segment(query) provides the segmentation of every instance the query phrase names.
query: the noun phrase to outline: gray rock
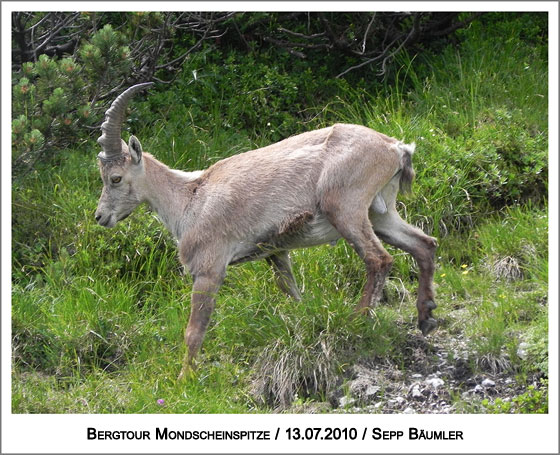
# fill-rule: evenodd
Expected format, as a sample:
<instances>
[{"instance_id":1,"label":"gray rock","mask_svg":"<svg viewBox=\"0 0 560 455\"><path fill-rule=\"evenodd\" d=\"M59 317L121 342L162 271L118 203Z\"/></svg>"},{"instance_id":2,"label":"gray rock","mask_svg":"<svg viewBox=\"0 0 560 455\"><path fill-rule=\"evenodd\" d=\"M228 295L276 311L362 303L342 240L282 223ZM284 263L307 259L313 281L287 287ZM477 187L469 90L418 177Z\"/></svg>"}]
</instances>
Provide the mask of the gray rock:
<instances>
[{"instance_id":1,"label":"gray rock","mask_svg":"<svg viewBox=\"0 0 560 455\"><path fill-rule=\"evenodd\" d=\"M421 390L419 384L416 383L415 385L414 383L409 392L412 398L417 399L423 398L423 395Z\"/></svg>"},{"instance_id":2,"label":"gray rock","mask_svg":"<svg viewBox=\"0 0 560 455\"><path fill-rule=\"evenodd\" d=\"M495 387L496 383L492 380L487 378L483 380L481 384L483 387L488 388Z\"/></svg>"},{"instance_id":3,"label":"gray rock","mask_svg":"<svg viewBox=\"0 0 560 455\"><path fill-rule=\"evenodd\" d=\"M434 388L434 389L438 389L440 387L444 385L444 381L440 378L436 377L432 377L427 379L426 378L425 383L428 385Z\"/></svg>"},{"instance_id":4,"label":"gray rock","mask_svg":"<svg viewBox=\"0 0 560 455\"><path fill-rule=\"evenodd\" d=\"M380 386L368 385L365 391L365 396L370 397L376 394L380 389Z\"/></svg>"},{"instance_id":5,"label":"gray rock","mask_svg":"<svg viewBox=\"0 0 560 455\"><path fill-rule=\"evenodd\" d=\"M528 352L529 344L525 342L523 342L518 345L517 352L516 352L519 358L523 360L526 360L528 356Z\"/></svg>"},{"instance_id":6,"label":"gray rock","mask_svg":"<svg viewBox=\"0 0 560 455\"><path fill-rule=\"evenodd\" d=\"M356 399L352 397L351 397L344 396L339 399L339 406L342 407L346 407L355 403Z\"/></svg>"}]
</instances>

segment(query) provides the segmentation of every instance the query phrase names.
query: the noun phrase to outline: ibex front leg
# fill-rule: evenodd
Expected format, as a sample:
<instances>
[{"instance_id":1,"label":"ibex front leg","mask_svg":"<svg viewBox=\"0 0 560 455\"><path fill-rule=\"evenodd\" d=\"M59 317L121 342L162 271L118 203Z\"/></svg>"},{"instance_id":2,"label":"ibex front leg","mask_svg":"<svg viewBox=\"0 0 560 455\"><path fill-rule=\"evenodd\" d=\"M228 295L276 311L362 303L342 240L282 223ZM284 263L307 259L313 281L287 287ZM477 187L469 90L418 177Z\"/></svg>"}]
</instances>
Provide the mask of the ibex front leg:
<instances>
[{"instance_id":1,"label":"ibex front leg","mask_svg":"<svg viewBox=\"0 0 560 455\"><path fill-rule=\"evenodd\" d=\"M187 347L187 351L185 355L181 372L178 379L180 380L187 377L192 374L194 367L194 361L196 356L200 350L215 304L216 295L223 281L223 274L200 274L194 277L193 288L191 300L191 311L189 321L185 333L185 340Z\"/></svg>"}]
</instances>

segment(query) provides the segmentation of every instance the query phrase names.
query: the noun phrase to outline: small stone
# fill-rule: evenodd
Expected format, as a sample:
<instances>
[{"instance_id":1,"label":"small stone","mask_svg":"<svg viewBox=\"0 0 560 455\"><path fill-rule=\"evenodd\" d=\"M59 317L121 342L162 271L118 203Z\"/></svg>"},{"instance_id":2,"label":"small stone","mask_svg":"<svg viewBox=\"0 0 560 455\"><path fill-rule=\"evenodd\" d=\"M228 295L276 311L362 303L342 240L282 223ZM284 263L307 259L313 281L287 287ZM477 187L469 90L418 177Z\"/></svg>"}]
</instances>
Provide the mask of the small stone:
<instances>
[{"instance_id":1,"label":"small stone","mask_svg":"<svg viewBox=\"0 0 560 455\"><path fill-rule=\"evenodd\" d=\"M521 343L520 343L517 350L517 354L520 359L525 360L526 360L528 356L528 352L529 344L524 342L523 342Z\"/></svg>"},{"instance_id":2,"label":"small stone","mask_svg":"<svg viewBox=\"0 0 560 455\"><path fill-rule=\"evenodd\" d=\"M414 414L416 413L414 409L410 407L408 407L402 412L405 414Z\"/></svg>"},{"instance_id":3,"label":"small stone","mask_svg":"<svg viewBox=\"0 0 560 455\"><path fill-rule=\"evenodd\" d=\"M495 382L490 379L487 378L482 381L481 385L486 388L495 387Z\"/></svg>"},{"instance_id":4,"label":"small stone","mask_svg":"<svg viewBox=\"0 0 560 455\"><path fill-rule=\"evenodd\" d=\"M438 389L440 387L444 385L444 381L441 378L435 377L431 378L426 379L425 383L434 388L434 389Z\"/></svg>"},{"instance_id":5,"label":"small stone","mask_svg":"<svg viewBox=\"0 0 560 455\"><path fill-rule=\"evenodd\" d=\"M421 374L414 374L410 377L414 379L419 379L423 377Z\"/></svg>"},{"instance_id":6,"label":"small stone","mask_svg":"<svg viewBox=\"0 0 560 455\"><path fill-rule=\"evenodd\" d=\"M411 389L410 392L412 398L416 399L423 398L423 395L418 384L414 384Z\"/></svg>"},{"instance_id":7,"label":"small stone","mask_svg":"<svg viewBox=\"0 0 560 455\"><path fill-rule=\"evenodd\" d=\"M401 405L406 402L406 399L400 396L399 396L395 398L396 403L399 405Z\"/></svg>"},{"instance_id":8,"label":"small stone","mask_svg":"<svg viewBox=\"0 0 560 455\"><path fill-rule=\"evenodd\" d=\"M374 395L380 390L380 386L368 385L365 391L365 395L369 397Z\"/></svg>"},{"instance_id":9,"label":"small stone","mask_svg":"<svg viewBox=\"0 0 560 455\"><path fill-rule=\"evenodd\" d=\"M474 392L477 393L483 393L483 389L484 390L482 386L480 385L476 385L474 389Z\"/></svg>"},{"instance_id":10,"label":"small stone","mask_svg":"<svg viewBox=\"0 0 560 455\"><path fill-rule=\"evenodd\" d=\"M346 407L356 402L355 398L344 396L339 399L339 406L342 407Z\"/></svg>"}]
</instances>

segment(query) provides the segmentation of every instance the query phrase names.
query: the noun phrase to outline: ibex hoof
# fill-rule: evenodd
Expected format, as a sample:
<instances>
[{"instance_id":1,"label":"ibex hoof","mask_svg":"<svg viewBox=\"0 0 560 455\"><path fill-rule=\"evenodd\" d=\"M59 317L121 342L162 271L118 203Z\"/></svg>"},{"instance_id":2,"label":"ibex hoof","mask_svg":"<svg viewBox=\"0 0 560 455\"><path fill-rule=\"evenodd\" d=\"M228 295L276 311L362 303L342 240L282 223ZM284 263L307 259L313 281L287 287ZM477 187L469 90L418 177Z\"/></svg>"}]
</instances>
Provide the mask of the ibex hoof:
<instances>
[{"instance_id":1,"label":"ibex hoof","mask_svg":"<svg viewBox=\"0 0 560 455\"><path fill-rule=\"evenodd\" d=\"M177 379L178 382L186 381L192 379L195 375L194 371L192 367L183 367Z\"/></svg>"},{"instance_id":2,"label":"ibex hoof","mask_svg":"<svg viewBox=\"0 0 560 455\"><path fill-rule=\"evenodd\" d=\"M419 322L419 327L423 335L425 336L437 328L438 324L436 320L435 319L430 317L429 319L423 320Z\"/></svg>"}]
</instances>

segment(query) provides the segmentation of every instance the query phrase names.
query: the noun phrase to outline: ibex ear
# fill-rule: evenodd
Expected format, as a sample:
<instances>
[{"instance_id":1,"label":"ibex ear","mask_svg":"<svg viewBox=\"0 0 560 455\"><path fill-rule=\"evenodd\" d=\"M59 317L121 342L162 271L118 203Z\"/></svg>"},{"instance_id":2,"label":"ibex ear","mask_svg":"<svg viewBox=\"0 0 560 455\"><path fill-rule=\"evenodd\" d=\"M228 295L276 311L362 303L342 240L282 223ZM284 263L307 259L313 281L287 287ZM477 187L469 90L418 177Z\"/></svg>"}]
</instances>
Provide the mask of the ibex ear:
<instances>
[{"instance_id":1,"label":"ibex ear","mask_svg":"<svg viewBox=\"0 0 560 455\"><path fill-rule=\"evenodd\" d=\"M134 164L139 164L141 160L142 154L142 147L138 139L133 135L131 135L129 141L128 146L131 157Z\"/></svg>"}]
</instances>

